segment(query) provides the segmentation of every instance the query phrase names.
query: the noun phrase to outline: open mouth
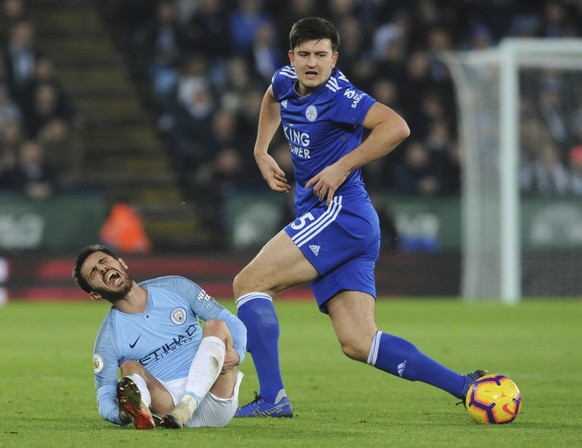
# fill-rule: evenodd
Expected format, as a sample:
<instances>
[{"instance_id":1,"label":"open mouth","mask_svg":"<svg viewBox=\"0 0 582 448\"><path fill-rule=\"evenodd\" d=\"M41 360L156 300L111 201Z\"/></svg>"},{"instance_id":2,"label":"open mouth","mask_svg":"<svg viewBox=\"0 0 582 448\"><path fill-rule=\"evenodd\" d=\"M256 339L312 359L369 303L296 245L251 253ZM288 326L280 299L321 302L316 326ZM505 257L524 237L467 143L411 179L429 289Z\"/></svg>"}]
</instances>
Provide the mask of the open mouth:
<instances>
[{"instance_id":1,"label":"open mouth","mask_svg":"<svg viewBox=\"0 0 582 448\"><path fill-rule=\"evenodd\" d=\"M104 277L104 280L107 285L114 286L118 284L121 280L121 275L116 271L108 271Z\"/></svg>"},{"instance_id":2,"label":"open mouth","mask_svg":"<svg viewBox=\"0 0 582 448\"><path fill-rule=\"evenodd\" d=\"M318 72L313 70L309 70L305 72L305 75L310 78L315 77L318 75Z\"/></svg>"}]
</instances>

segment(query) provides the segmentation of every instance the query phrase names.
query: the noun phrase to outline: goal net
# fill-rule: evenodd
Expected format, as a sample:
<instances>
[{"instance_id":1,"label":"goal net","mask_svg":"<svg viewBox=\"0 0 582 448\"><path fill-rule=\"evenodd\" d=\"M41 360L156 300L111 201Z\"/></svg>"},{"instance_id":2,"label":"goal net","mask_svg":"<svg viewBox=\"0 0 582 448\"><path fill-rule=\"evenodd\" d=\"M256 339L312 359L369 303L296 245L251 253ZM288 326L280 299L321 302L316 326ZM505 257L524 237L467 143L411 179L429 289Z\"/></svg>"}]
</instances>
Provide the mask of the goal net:
<instances>
[{"instance_id":1,"label":"goal net","mask_svg":"<svg viewBox=\"0 0 582 448\"><path fill-rule=\"evenodd\" d=\"M512 304L524 297L582 296L582 185L582 46L582 39L506 39L496 49L450 53L443 55L455 83L459 122L459 139L464 152L462 202L462 296L467 299L499 299Z\"/></svg>"}]
</instances>

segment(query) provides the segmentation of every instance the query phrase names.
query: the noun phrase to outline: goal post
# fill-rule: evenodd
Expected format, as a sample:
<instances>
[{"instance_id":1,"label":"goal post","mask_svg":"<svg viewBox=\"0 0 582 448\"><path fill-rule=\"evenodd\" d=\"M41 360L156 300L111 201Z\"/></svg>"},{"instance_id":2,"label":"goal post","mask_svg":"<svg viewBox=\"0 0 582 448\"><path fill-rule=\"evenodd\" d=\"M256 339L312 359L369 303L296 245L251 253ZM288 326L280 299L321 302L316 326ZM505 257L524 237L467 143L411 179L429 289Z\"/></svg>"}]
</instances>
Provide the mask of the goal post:
<instances>
[{"instance_id":1,"label":"goal post","mask_svg":"<svg viewBox=\"0 0 582 448\"><path fill-rule=\"evenodd\" d=\"M459 140L464 152L462 193L462 265L461 292L464 299L500 299L509 305L518 302L523 296L558 295L564 288L552 288L550 275L546 275L548 281L540 287L529 287L537 282L527 282L533 273L547 269L530 261L539 257L546 257L547 266L551 266L551 257L556 256L563 271L553 279L557 282L571 282L571 289L566 288L567 293L582 294L579 282L566 277L573 261L572 249L578 257L582 255L582 242L575 239L573 247L553 247L529 238L532 224L530 219L523 223L524 201L535 198L535 193L525 198L520 180L529 168L523 165L537 163L524 157L524 116L532 116L540 128L551 127L552 123L546 124L539 108L542 86L546 83L561 84L562 93L569 100L554 106L562 109L551 111L565 119L565 125L570 127L569 117L578 109L582 110L582 39L563 39L509 38L502 41L498 47L485 50L445 53L442 57L449 68L455 85L459 123ZM553 142L566 168L565 150L570 142ZM551 208L554 195L544 196L544 205ZM558 191L560 199L568 197L568 191ZM524 265L529 267L524 273Z\"/></svg>"}]
</instances>

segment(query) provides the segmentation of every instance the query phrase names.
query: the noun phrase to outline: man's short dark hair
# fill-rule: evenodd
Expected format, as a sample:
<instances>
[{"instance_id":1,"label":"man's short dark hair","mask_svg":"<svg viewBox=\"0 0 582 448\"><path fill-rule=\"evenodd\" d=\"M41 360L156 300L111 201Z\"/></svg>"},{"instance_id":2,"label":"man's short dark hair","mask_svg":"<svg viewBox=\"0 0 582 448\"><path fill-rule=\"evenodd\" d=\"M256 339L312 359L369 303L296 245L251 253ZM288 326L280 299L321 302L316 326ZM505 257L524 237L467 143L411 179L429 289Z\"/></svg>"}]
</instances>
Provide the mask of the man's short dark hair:
<instances>
[{"instance_id":1,"label":"man's short dark hair","mask_svg":"<svg viewBox=\"0 0 582 448\"><path fill-rule=\"evenodd\" d=\"M74 263L72 271L72 277L77 285L83 290L88 293L93 292L87 281L81 274L81 268L86 259L92 254L96 252L102 252L118 260L118 258L108 247L100 244L94 244L85 247L79 252Z\"/></svg>"},{"instance_id":2,"label":"man's short dark hair","mask_svg":"<svg viewBox=\"0 0 582 448\"><path fill-rule=\"evenodd\" d=\"M330 39L333 52L336 52L340 43L340 36L334 25L328 20L318 17L305 17L296 22L292 27L289 35L290 47L292 51L299 45L306 41L326 39Z\"/></svg>"}]
</instances>

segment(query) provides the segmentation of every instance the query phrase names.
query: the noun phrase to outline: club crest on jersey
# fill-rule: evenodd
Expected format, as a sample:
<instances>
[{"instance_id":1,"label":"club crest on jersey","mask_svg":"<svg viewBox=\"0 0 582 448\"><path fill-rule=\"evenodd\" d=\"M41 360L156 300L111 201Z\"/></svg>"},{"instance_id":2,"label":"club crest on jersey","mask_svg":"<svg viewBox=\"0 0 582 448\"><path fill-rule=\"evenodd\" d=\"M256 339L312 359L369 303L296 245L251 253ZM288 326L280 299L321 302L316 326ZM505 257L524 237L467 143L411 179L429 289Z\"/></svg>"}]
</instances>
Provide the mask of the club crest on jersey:
<instances>
[{"instance_id":1,"label":"club crest on jersey","mask_svg":"<svg viewBox=\"0 0 582 448\"><path fill-rule=\"evenodd\" d=\"M308 121L313 122L317 119L318 115L318 114L317 110L315 106L311 105L306 110L305 115Z\"/></svg>"},{"instance_id":2,"label":"club crest on jersey","mask_svg":"<svg viewBox=\"0 0 582 448\"><path fill-rule=\"evenodd\" d=\"M99 374L103 369L104 365L104 359L101 355L97 353L93 355L93 364L94 372L95 374Z\"/></svg>"},{"instance_id":3,"label":"club crest on jersey","mask_svg":"<svg viewBox=\"0 0 582 448\"><path fill-rule=\"evenodd\" d=\"M180 307L181 308L176 308L171 311L171 317L170 315L171 320L175 325L179 325L183 324L186 320L187 315L185 309Z\"/></svg>"}]
</instances>

